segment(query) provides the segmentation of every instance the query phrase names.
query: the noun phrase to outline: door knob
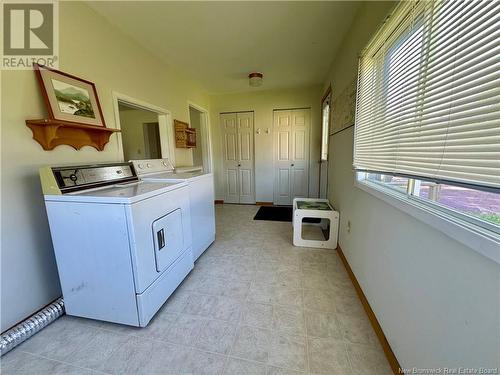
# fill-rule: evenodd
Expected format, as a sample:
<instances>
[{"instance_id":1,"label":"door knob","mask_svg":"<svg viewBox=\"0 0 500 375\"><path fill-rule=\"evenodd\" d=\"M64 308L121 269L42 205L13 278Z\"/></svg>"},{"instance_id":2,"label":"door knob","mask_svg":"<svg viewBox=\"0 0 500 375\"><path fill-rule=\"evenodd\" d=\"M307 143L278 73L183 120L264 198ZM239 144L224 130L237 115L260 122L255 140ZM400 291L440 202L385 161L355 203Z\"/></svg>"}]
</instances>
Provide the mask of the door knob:
<instances>
[{"instance_id":1,"label":"door knob","mask_svg":"<svg viewBox=\"0 0 500 375\"><path fill-rule=\"evenodd\" d=\"M295 164L291 164L291 167L295 166L293 165Z\"/></svg>"},{"instance_id":2,"label":"door knob","mask_svg":"<svg viewBox=\"0 0 500 375\"><path fill-rule=\"evenodd\" d=\"M238 167L241 167L241 164L238 164Z\"/></svg>"}]
</instances>

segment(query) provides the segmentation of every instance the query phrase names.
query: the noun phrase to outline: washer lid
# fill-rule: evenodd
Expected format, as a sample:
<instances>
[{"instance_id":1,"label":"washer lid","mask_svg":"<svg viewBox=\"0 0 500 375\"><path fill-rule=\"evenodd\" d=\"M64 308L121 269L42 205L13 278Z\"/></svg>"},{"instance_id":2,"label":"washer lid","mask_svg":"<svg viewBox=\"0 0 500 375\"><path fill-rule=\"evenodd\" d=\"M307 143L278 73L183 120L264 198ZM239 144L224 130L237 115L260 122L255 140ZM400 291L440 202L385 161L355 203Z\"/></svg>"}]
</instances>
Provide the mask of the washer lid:
<instances>
[{"instance_id":1,"label":"washer lid","mask_svg":"<svg viewBox=\"0 0 500 375\"><path fill-rule=\"evenodd\" d=\"M203 172L204 169L203 166L192 166L188 167L176 167L175 170L176 173L196 172Z\"/></svg>"},{"instance_id":2,"label":"washer lid","mask_svg":"<svg viewBox=\"0 0 500 375\"><path fill-rule=\"evenodd\" d=\"M183 173L162 172L158 173L151 173L145 174L140 176L142 180L147 181L178 181L194 179L198 177L207 175L206 173L200 172L189 172Z\"/></svg>"}]
</instances>

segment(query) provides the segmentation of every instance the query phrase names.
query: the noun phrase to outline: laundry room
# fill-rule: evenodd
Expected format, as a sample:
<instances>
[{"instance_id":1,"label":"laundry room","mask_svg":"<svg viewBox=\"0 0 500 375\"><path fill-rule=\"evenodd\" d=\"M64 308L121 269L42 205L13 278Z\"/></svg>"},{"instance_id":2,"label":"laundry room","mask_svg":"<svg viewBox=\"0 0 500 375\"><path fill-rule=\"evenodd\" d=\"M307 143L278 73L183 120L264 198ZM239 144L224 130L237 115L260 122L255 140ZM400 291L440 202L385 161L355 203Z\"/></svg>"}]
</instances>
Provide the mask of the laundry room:
<instances>
[{"instance_id":1,"label":"laundry room","mask_svg":"<svg viewBox=\"0 0 500 375\"><path fill-rule=\"evenodd\" d=\"M1 231L0 370L1 374L348 375L427 373L466 368L499 373L500 239L500 79L499 75L500 1L418 1L108 1L6 0L2 1L1 120Z\"/></svg>"}]
</instances>

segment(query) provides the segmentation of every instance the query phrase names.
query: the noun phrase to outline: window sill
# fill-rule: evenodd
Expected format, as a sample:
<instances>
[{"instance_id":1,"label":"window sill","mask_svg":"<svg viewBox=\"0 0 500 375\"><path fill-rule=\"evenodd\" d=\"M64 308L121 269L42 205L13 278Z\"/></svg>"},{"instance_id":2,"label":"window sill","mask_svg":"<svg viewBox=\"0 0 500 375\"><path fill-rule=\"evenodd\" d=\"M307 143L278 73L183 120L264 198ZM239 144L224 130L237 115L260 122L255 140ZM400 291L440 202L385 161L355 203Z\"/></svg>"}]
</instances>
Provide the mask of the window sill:
<instances>
[{"instance_id":1,"label":"window sill","mask_svg":"<svg viewBox=\"0 0 500 375\"><path fill-rule=\"evenodd\" d=\"M454 216L450 215L445 212L409 198L405 195L373 183L362 181L356 181L355 186L395 207L417 219L444 233L454 239L490 259L500 264L500 236L492 232Z\"/></svg>"}]
</instances>

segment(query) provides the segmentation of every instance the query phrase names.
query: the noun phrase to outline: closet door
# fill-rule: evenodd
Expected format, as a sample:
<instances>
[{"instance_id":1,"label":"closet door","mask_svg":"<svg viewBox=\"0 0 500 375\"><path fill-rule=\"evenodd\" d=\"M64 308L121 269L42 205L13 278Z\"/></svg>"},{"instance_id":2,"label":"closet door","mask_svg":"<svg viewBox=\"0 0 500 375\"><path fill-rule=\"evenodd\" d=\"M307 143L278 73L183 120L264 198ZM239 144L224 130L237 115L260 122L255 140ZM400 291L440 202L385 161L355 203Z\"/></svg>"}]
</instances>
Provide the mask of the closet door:
<instances>
[{"instance_id":1,"label":"closet door","mask_svg":"<svg viewBox=\"0 0 500 375\"><path fill-rule=\"evenodd\" d=\"M273 129L274 137L274 196L274 204L279 205L287 205L291 204L292 197L292 193L291 189L293 156L292 155L292 111L274 111Z\"/></svg>"},{"instance_id":2,"label":"closet door","mask_svg":"<svg viewBox=\"0 0 500 375\"><path fill-rule=\"evenodd\" d=\"M238 149L239 187L239 195L240 203L252 204L255 203L254 182L254 144L253 142L254 138L253 133L254 123L253 112L247 112L243 113L237 113L238 137Z\"/></svg>"},{"instance_id":3,"label":"closet door","mask_svg":"<svg viewBox=\"0 0 500 375\"><path fill-rule=\"evenodd\" d=\"M291 115L292 125L292 153L293 161L292 166L291 189L292 200L296 197L308 197L309 177L309 137L310 109L301 109L299 110L293 110Z\"/></svg>"},{"instance_id":4,"label":"closet door","mask_svg":"<svg viewBox=\"0 0 500 375\"><path fill-rule=\"evenodd\" d=\"M224 183L225 187L225 197L224 202L229 203L242 203L251 204L255 203L254 160L254 140L253 135L254 121L253 112L243 112L241 113L225 113L220 115L222 131Z\"/></svg>"},{"instance_id":5,"label":"closet door","mask_svg":"<svg viewBox=\"0 0 500 375\"><path fill-rule=\"evenodd\" d=\"M232 113L220 114L223 149L223 168L225 195L224 202L229 203L239 203L239 176L238 159L239 155L238 148L238 140L237 121L236 114Z\"/></svg>"},{"instance_id":6,"label":"closet door","mask_svg":"<svg viewBox=\"0 0 500 375\"><path fill-rule=\"evenodd\" d=\"M273 131L274 135L274 167L275 171L274 198L274 204L281 205L291 205L294 197L308 197L309 175L309 143L310 109L295 109L293 110L280 110L274 111Z\"/></svg>"}]
</instances>

